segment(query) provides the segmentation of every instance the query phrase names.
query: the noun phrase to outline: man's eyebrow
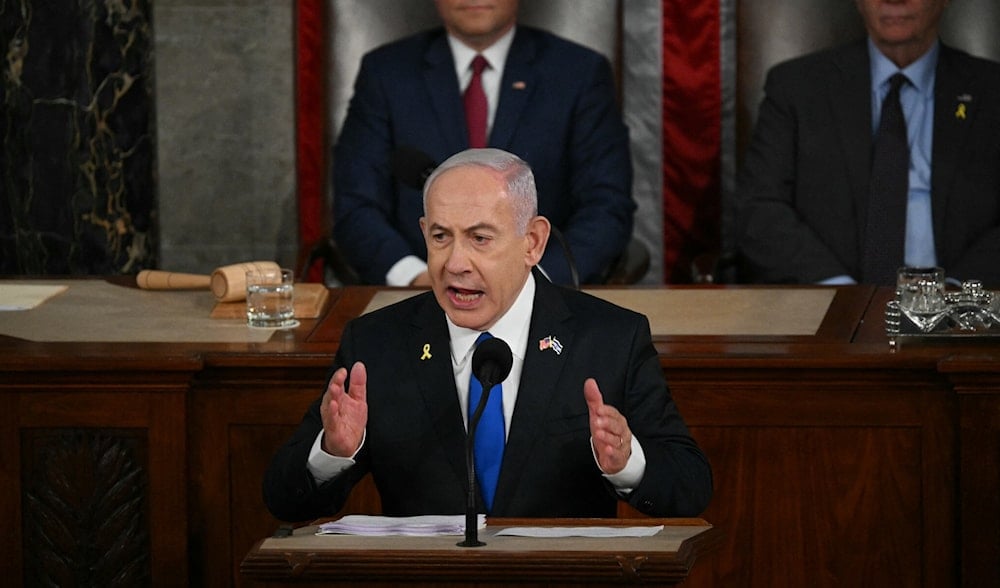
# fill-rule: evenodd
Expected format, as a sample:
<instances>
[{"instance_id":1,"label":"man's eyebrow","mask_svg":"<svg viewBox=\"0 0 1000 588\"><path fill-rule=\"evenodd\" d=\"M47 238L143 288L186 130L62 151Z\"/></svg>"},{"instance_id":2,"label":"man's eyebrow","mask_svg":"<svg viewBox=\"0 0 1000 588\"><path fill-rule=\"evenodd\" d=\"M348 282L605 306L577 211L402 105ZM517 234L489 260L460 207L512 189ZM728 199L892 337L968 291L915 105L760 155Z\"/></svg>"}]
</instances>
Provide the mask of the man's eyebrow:
<instances>
[{"instance_id":1,"label":"man's eyebrow","mask_svg":"<svg viewBox=\"0 0 1000 588\"><path fill-rule=\"evenodd\" d=\"M497 229L496 225L486 222L481 222L465 229L464 228L464 232L468 233L481 231L486 230L495 232Z\"/></svg>"},{"instance_id":2,"label":"man's eyebrow","mask_svg":"<svg viewBox=\"0 0 1000 588\"><path fill-rule=\"evenodd\" d=\"M493 231L497 231L497 226L487 222L481 222L466 228L459 230L464 233L470 233L484 230ZM453 232L453 229L444 226L436 222L429 225L429 230L442 230L444 231Z\"/></svg>"}]
</instances>

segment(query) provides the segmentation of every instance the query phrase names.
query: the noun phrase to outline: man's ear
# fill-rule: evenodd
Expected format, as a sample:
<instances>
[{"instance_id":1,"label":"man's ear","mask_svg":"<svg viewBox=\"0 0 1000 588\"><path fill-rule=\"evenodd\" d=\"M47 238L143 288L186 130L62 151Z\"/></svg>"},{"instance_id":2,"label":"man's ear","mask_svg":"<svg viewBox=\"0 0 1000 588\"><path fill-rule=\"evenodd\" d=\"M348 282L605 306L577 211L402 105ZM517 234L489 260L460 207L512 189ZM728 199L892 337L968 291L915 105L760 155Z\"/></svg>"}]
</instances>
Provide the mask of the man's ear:
<instances>
[{"instance_id":1,"label":"man's ear","mask_svg":"<svg viewBox=\"0 0 1000 588\"><path fill-rule=\"evenodd\" d=\"M422 216L421 216L419 220L419 225L422 233L426 236L426 217Z\"/></svg>"},{"instance_id":2,"label":"man's ear","mask_svg":"<svg viewBox=\"0 0 1000 588\"><path fill-rule=\"evenodd\" d=\"M525 236L526 250L526 260L529 266L534 266L539 263L544 252L551 230L550 222L543 216L535 216L529 222Z\"/></svg>"}]
</instances>

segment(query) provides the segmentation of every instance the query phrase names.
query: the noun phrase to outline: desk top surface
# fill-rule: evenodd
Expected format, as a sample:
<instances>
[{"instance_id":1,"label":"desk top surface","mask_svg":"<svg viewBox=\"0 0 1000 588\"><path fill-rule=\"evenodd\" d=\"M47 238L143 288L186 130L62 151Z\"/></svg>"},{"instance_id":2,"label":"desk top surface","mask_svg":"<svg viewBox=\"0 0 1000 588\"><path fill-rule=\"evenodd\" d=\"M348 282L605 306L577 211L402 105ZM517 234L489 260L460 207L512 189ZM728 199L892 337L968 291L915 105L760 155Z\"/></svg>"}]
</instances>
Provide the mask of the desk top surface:
<instances>
[{"instance_id":1,"label":"desk top surface","mask_svg":"<svg viewBox=\"0 0 1000 588\"><path fill-rule=\"evenodd\" d=\"M31 370L65 368L73 364L103 366L161 364L167 359L234 367L267 365L326 368L336 350L344 325L355 316L420 291L400 288L352 287L331 289L325 307L316 319L302 319L299 326L284 331L249 329L241 319L212 317L215 301L208 292L192 291L171 292L139 290L122 278L53 280L9 280L2 283L65 284L67 288L30 310L0 312L0 367ZM699 286L673 286L654 288L593 288L587 292L644 314L649 318L654 341L664 365L698 359L700 367L756 361L818 362L837 366L871 364L927 365L956 354L956 349L982 364L1000 358L997 345L947 346L914 346L891 352L884 329L884 308L892 290L860 286L819 287Z\"/></svg>"},{"instance_id":2,"label":"desk top surface","mask_svg":"<svg viewBox=\"0 0 1000 588\"><path fill-rule=\"evenodd\" d=\"M712 525L700 519L673 520L669 519L617 519L586 521L569 524L556 520L543 519L536 521L520 521L512 524L502 520L488 523L487 527L478 533L480 540L486 543L479 551L592 551L605 553L632 552L652 552L673 553L679 551L684 542L713 529ZM400 535L370 536L328 534L316 535L317 525L310 525L296 529L290 536L265 538L257 547L258 552L328 552L332 555L347 550L428 551L460 552L468 549L457 545L463 537L450 535L417 537ZM502 529L518 526L562 527L573 526L652 526L663 525L663 529L649 537L616 537L612 538L580 537L546 538L511 536L496 536Z\"/></svg>"}]
</instances>

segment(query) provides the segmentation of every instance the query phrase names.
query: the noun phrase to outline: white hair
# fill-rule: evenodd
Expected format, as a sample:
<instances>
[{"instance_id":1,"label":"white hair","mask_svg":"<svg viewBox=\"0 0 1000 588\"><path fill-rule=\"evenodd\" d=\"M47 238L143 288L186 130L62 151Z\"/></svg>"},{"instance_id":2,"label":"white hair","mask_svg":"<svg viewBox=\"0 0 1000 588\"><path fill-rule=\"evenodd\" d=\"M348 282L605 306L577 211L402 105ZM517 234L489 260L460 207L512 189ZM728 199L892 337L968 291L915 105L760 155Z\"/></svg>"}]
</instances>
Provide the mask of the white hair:
<instances>
[{"instance_id":1,"label":"white hair","mask_svg":"<svg viewBox=\"0 0 1000 588\"><path fill-rule=\"evenodd\" d=\"M426 216L427 196L435 180L444 172L454 168L470 166L485 167L500 173L505 182L504 188L514 208L515 223L520 234L525 234L531 219L537 215L537 191L533 174L529 165L519 157L503 150L492 148L470 149L455 154L436 167L424 184L423 195L424 212Z\"/></svg>"}]
</instances>

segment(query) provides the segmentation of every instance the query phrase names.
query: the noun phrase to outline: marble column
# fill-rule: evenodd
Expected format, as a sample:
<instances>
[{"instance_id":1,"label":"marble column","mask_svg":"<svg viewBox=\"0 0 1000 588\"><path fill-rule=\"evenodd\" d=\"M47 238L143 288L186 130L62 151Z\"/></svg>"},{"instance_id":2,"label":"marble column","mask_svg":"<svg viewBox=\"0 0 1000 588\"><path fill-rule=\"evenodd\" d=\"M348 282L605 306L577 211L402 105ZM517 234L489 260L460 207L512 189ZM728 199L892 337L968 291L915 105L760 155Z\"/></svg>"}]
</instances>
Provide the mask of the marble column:
<instances>
[{"instance_id":1,"label":"marble column","mask_svg":"<svg viewBox=\"0 0 1000 588\"><path fill-rule=\"evenodd\" d=\"M295 57L294 0L154 0L156 69L158 186L160 207L160 265L164 269L205 274L218 266L249 260L270 260L294 268L298 245L298 224L295 169Z\"/></svg>"},{"instance_id":2,"label":"marble column","mask_svg":"<svg viewBox=\"0 0 1000 588\"><path fill-rule=\"evenodd\" d=\"M3 50L0 167L0 274L129 274L156 264L156 203L151 0L0 0L0 42Z\"/></svg>"}]
</instances>

